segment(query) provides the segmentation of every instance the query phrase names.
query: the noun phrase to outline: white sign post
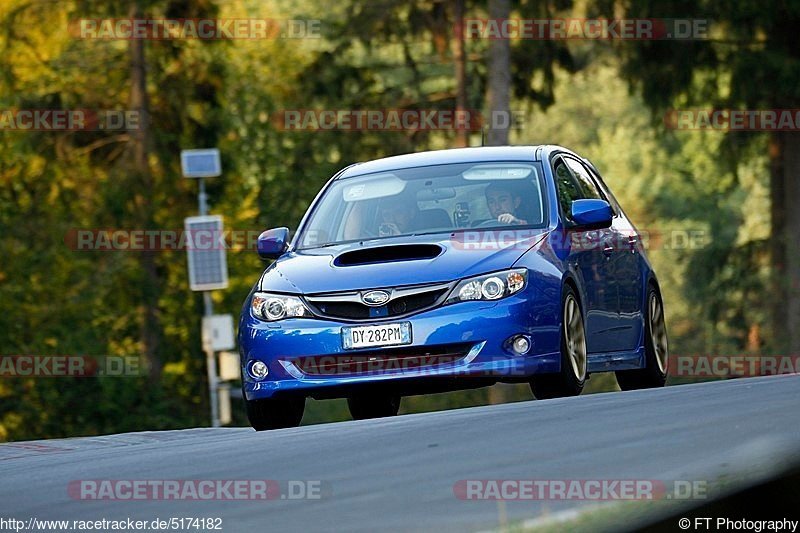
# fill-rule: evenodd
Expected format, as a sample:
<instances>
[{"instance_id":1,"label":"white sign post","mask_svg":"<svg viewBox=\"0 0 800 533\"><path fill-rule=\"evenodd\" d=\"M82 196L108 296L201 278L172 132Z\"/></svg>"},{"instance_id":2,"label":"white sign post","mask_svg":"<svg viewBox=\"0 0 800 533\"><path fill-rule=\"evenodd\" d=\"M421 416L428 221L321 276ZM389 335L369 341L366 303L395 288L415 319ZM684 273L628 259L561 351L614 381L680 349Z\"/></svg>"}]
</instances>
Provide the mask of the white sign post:
<instances>
[{"instance_id":1,"label":"white sign post","mask_svg":"<svg viewBox=\"0 0 800 533\"><path fill-rule=\"evenodd\" d=\"M181 150L181 165L182 173L185 178L197 178L199 182L198 202L199 216L185 219L185 227L188 239L188 262L190 285L191 291L203 291L204 305L203 334L203 346L206 356L211 413L211 422L213 427L220 427L219 381L214 350L230 348L214 348L219 344L213 334L206 335L206 323L214 324L213 305L210 290L227 288L228 278L225 248L218 243L222 242L222 218L218 216L208 216L207 196L205 188L205 178L221 176L220 154L218 149ZM204 248L201 244L201 240L209 244ZM225 418L229 420L229 408ZM213 326L208 327L213 330Z\"/></svg>"}]
</instances>

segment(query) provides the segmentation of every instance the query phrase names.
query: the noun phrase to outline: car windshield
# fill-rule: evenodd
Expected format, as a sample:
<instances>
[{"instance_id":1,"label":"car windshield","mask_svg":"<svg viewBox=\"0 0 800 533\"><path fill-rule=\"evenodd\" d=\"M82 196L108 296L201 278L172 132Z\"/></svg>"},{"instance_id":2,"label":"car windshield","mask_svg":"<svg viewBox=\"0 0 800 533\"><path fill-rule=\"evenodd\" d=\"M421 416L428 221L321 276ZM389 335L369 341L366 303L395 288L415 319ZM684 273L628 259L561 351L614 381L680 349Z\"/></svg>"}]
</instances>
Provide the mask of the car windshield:
<instances>
[{"instance_id":1,"label":"car windshield","mask_svg":"<svg viewBox=\"0 0 800 533\"><path fill-rule=\"evenodd\" d=\"M540 166L535 163L513 162L484 162L427 166L376 173L335 181L319 201L299 237L299 250L361 240L386 238L396 236L458 231L474 228L536 227L545 225L546 215Z\"/></svg>"}]
</instances>

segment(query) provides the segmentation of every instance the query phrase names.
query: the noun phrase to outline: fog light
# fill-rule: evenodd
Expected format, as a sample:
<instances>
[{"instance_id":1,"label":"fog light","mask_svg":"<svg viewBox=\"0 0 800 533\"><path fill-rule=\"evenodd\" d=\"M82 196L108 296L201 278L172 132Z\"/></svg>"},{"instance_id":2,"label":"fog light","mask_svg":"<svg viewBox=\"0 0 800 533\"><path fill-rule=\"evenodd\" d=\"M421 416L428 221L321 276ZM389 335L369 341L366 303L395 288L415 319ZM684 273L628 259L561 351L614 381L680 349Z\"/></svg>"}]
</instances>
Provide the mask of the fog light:
<instances>
[{"instance_id":1,"label":"fog light","mask_svg":"<svg viewBox=\"0 0 800 533\"><path fill-rule=\"evenodd\" d=\"M267 366L264 362L260 361L255 361L250 368L250 372L252 376L256 379L262 379L268 375L268 370Z\"/></svg>"},{"instance_id":2,"label":"fog light","mask_svg":"<svg viewBox=\"0 0 800 533\"><path fill-rule=\"evenodd\" d=\"M512 342L512 347L513 351L520 355L524 354L528 352L530 348L530 342L528 338L521 335L514 338Z\"/></svg>"}]
</instances>

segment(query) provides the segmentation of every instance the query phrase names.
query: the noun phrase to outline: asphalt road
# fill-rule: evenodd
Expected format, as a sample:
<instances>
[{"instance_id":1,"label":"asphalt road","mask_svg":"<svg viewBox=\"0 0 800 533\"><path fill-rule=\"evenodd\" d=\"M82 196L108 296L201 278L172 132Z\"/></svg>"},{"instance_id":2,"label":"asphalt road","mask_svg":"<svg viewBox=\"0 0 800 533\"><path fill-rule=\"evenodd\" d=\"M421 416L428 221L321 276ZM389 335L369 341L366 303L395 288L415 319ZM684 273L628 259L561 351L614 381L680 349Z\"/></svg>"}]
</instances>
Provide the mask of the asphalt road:
<instances>
[{"instance_id":1,"label":"asphalt road","mask_svg":"<svg viewBox=\"0 0 800 533\"><path fill-rule=\"evenodd\" d=\"M342 531L411 530L461 531L497 528L500 520L519 521L588 504L584 501L527 501L523 502L465 501L454 496L454 483L467 479L608 479L695 480L769 471L800 450L800 376L792 375L677 386L664 389L590 395L576 398L528 402L404 416L388 419L318 425L258 434L247 428L202 429L138 433L0 445L0 518L77 520L130 518L149 521L174 517L222 517L222 531ZM137 480L216 480L267 479L280 481L285 496L289 480L321 481L320 499L248 501L86 501L69 496L69 482L88 479Z\"/></svg>"}]
</instances>

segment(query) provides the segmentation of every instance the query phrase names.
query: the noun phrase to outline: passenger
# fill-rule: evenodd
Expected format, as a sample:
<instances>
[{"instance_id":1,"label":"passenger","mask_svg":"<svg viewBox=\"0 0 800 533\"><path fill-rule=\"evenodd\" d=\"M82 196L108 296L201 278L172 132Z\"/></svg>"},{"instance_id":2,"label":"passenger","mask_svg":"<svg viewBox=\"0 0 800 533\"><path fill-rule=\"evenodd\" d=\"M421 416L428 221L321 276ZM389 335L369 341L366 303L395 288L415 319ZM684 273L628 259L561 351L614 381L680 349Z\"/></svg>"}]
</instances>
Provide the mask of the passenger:
<instances>
[{"instance_id":1,"label":"passenger","mask_svg":"<svg viewBox=\"0 0 800 533\"><path fill-rule=\"evenodd\" d=\"M406 234L418 229L419 209L415 199L410 195L403 195L385 202L380 206L379 217L379 237Z\"/></svg>"}]
</instances>

